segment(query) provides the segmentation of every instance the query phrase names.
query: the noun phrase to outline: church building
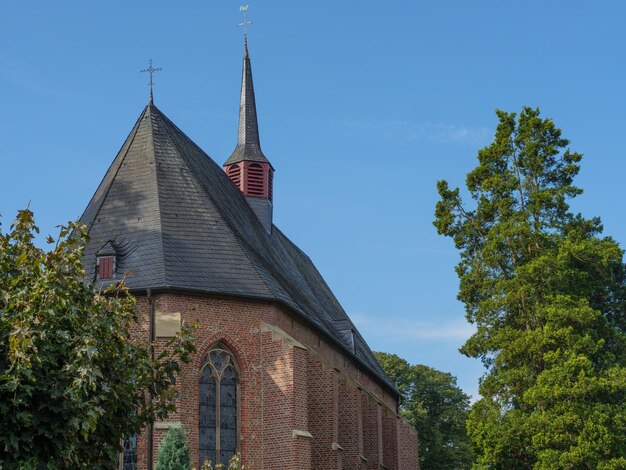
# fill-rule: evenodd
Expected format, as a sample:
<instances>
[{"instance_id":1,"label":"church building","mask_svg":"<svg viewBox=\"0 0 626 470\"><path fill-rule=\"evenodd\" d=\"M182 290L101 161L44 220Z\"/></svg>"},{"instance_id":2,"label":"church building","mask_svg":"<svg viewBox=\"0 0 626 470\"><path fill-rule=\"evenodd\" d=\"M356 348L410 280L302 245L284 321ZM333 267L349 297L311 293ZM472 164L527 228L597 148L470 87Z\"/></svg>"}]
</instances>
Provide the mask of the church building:
<instances>
[{"instance_id":1,"label":"church building","mask_svg":"<svg viewBox=\"0 0 626 470\"><path fill-rule=\"evenodd\" d=\"M207 457L214 464L227 464L232 455L239 451L247 470L351 470L364 469L417 470L417 434L398 414L400 395L308 256L273 224L273 198L286 196L273 193L274 167L261 148L250 59L245 41L237 146L220 167L156 107L151 97L81 217L91 236L83 258L87 274L101 287L125 278L130 291L136 296L139 322L134 331L137 339L163 344L180 330L181 322L198 323L195 358L183 368L178 381L177 412L127 441L119 467L124 470L153 470L161 440L170 427L183 427L196 469Z\"/></svg>"}]
</instances>

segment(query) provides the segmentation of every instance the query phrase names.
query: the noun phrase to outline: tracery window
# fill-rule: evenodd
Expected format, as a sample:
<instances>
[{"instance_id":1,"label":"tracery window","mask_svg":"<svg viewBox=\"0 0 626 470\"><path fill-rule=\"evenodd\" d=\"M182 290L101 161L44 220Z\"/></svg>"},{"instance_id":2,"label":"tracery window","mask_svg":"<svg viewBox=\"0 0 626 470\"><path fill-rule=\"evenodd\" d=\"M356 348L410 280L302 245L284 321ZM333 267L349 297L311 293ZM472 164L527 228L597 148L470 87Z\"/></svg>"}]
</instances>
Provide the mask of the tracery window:
<instances>
[{"instance_id":1,"label":"tracery window","mask_svg":"<svg viewBox=\"0 0 626 470\"><path fill-rule=\"evenodd\" d=\"M203 463L205 459L209 459L214 465L222 464L227 465L231 457L238 451L239 433L239 372L234 355L223 345L219 343L208 352L203 361L200 378L199 443L199 465Z\"/></svg>"},{"instance_id":2,"label":"tracery window","mask_svg":"<svg viewBox=\"0 0 626 470\"><path fill-rule=\"evenodd\" d=\"M120 464L119 466L120 470L137 470L137 436L133 436L124 440L124 447L123 451L120 456Z\"/></svg>"}]
</instances>

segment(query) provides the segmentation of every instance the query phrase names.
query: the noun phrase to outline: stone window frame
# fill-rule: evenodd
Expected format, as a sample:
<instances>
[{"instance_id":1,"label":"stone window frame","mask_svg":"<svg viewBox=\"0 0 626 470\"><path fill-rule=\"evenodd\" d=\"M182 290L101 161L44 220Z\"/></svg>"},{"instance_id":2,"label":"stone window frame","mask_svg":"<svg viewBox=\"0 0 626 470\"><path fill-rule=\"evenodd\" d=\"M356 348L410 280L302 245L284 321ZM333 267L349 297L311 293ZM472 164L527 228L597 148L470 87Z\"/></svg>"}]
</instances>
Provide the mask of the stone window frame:
<instances>
[{"instance_id":1,"label":"stone window frame","mask_svg":"<svg viewBox=\"0 0 626 470\"><path fill-rule=\"evenodd\" d=\"M119 453L118 464L118 470L134 470L138 469L138 450L137 446L138 436L135 435L123 440L121 444L123 450Z\"/></svg>"},{"instance_id":2,"label":"stone window frame","mask_svg":"<svg viewBox=\"0 0 626 470\"><path fill-rule=\"evenodd\" d=\"M241 450L240 444L241 440L241 404L242 400L241 393L241 372L236 356L231 349L222 342L218 341L208 348L203 357L199 373L198 386L198 396L200 399L201 393L201 383L203 372L206 367L210 367L216 383L215 391L216 413L215 433L216 447L215 451L216 455L216 462L212 462L213 466L221 464L225 469L229 462L220 462L220 444L221 424L220 420L221 392L219 385L226 369L232 366L235 373L234 381L236 385L236 447L235 452L240 454ZM218 372L214 365L210 361L211 353L217 351L224 353L228 356L228 363ZM198 459L200 459L200 441L198 441ZM200 409L199 410L199 414L198 429L200 426ZM201 467L202 463L200 460L199 464ZM199 400L198 407L200 408L200 402ZM197 437L200 439L200 432Z\"/></svg>"}]
</instances>

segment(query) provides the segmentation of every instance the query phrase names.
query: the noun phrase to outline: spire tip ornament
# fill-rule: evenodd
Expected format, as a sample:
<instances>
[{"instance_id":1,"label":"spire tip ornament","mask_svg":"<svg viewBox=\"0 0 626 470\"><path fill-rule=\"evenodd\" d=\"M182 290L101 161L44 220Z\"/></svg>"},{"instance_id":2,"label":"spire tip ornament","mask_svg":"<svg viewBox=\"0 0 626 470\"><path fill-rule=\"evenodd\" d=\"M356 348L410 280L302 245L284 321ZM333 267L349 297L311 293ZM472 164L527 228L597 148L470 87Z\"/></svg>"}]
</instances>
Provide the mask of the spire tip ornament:
<instances>
[{"instance_id":1,"label":"spire tip ornament","mask_svg":"<svg viewBox=\"0 0 626 470\"><path fill-rule=\"evenodd\" d=\"M243 14L243 22L238 24L240 25L238 26L243 26L244 34L244 42L247 42L247 26L248 24L252 24L253 22L248 20L247 18L247 14L249 7L249 5L240 5L240 10Z\"/></svg>"},{"instance_id":2,"label":"spire tip ornament","mask_svg":"<svg viewBox=\"0 0 626 470\"><path fill-rule=\"evenodd\" d=\"M141 70L140 73L149 73L150 80L149 81L149 103L153 105L153 77L154 73L161 71L162 71L162 68L157 68L153 67L153 63L152 59L150 59L148 68Z\"/></svg>"}]
</instances>

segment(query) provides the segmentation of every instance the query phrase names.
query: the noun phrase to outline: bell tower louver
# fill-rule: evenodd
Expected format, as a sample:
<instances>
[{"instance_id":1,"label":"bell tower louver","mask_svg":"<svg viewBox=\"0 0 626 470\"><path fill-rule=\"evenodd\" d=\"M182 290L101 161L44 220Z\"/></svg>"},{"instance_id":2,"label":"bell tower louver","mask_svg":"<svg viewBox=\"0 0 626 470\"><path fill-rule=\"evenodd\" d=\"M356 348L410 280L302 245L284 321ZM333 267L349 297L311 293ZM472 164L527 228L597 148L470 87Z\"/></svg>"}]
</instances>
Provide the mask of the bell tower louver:
<instances>
[{"instance_id":1,"label":"bell tower louver","mask_svg":"<svg viewBox=\"0 0 626 470\"><path fill-rule=\"evenodd\" d=\"M246 197L248 202L267 231L271 233L273 204L273 177L274 169L261 150L254 90L251 66L247 43L247 37L244 35L244 51L240 105L238 136L237 146L232 154L224 164L224 169L230 179Z\"/></svg>"}]
</instances>

